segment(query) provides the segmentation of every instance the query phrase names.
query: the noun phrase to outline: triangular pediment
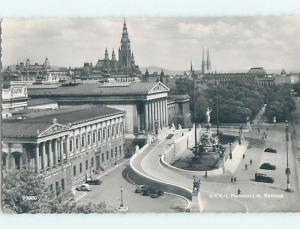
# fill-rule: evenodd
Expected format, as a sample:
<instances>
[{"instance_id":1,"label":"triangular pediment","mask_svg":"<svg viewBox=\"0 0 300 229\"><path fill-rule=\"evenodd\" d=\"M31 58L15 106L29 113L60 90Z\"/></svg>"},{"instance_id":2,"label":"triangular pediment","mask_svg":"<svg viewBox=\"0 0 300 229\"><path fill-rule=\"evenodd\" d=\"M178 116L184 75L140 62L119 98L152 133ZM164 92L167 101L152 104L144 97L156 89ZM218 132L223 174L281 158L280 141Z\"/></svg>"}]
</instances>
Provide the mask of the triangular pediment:
<instances>
[{"instance_id":1,"label":"triangular pediment","mask_svg":"<svg viewBox=\"0 0 300 229\"><path fill-rule=\"evenodd\" d=\"M39 137L42 137L51 135L56 134L61 132L66 131L70 129L69 127L61 124L56 123L52 125L48 128L39 134Z\"/></svg>"},{"instance_id":2,"label":"triangular pediment","mask_svg":"<svg viewBox=\"0 0 300 229\"><path fill-rule=\"evenodd\" d=\"M167 86L160 82L157 82L153 88L149 90L148 94L152 94L162 92L168 92L170 90Z\"/></svg>"}]
</instances>

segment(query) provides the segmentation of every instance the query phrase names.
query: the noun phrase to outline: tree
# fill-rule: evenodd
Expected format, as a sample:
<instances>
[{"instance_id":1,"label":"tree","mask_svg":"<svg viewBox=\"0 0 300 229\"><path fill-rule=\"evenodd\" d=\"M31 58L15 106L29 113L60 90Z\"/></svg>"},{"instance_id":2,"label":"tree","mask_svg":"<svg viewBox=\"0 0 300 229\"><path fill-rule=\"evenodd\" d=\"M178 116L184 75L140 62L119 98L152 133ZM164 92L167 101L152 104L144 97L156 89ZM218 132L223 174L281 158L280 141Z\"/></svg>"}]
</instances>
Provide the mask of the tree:
<instances>
[{"instance_id":1,"label":"tree","mask_svg":"<svg viewBox=\"0 0 300 229\"><path fill-rule=\"evenodd\" d=\"M294 92L296 92L299 97L300 95L300 82L299 82L295 84L294 83L293 88Z\"/></svg>"},{"instance_id":2,"label":"tree","mask_svg":"<svg viewBox=\"0 0 300 229\"><path fill-rule=\"evenodd\" d=\"M42 212L44 213L51 212L57 201L53 193L45 187L44 177L35 173L32 169L23 169L21 170L17 170L9 171L4 173L2 190L3 192L3 209L5 212L26 213L38 213Z\"/></svg>"},{"instance_id":3,"label":"tree","mask_svg":"<svg viewBox=\"0 0 300 229\"><path fill-rule=\"evenodd\" d=\"M214 85L208 85L209 87L198 88L196 95L197 106L196 115L197 122L205 122L206 118L205 112L208 106L212 108L211 119L211 123L217 123L217 103L219 107L219 123L245 123L247 118L254 119L264 104L267 104L266 112L266 116L269 121L271 121L275 115L278 121L283 121L289 118L290 113L295 109L295 102L290 94L291 87L288 85L275 85L267 87L259 87L254 83L241 80L237 80L229 84L216 86ZM191 107L192 117L194 117L193 103L195 101L193 93L193 81L189 79L176 79L176 89L170 93L177 94L189 94L191 98ZM217 93L218 95L218 104L217 101Z\"/></svg>"},{"instance_id":4,"label":"tree","mask_svg":"<svg viewBox=\"0 0 300 229\"><path fill-rule=\"evenodd\" d=\"M3 175L2 200L3 200L3 211L9 213L48 213L104 213L113 212L113 209L109 207L103 202L97 205L89 203L85 205L77 205L75 201L68 198L64 195L61 195L59 190L57 195L45 185L45 178L43 175L37 174L31 169L23 169L19 170L5 171Z\"/></svg>"}]
</instances>

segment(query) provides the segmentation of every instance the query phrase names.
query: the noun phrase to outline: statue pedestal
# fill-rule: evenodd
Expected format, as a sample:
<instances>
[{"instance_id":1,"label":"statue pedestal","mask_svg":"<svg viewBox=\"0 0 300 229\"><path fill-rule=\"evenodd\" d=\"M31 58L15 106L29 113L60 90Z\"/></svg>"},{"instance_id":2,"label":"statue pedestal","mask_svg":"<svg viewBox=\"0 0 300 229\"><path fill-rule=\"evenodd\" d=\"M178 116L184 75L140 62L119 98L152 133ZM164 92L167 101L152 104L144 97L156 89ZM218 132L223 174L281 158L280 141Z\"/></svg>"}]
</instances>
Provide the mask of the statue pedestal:
<instances>
[{"instance_id":1,"label":"statue pedestal","mask_svg":"<svg viewBox=\"0 0 300 229\"><path fill-rule=\"evenodd\" d=\"M192 198L190 212L195 213L200 213L202 209L201 210L201 205L200 192L194 191L192 194Z\"/></svg>"}]
</instances>

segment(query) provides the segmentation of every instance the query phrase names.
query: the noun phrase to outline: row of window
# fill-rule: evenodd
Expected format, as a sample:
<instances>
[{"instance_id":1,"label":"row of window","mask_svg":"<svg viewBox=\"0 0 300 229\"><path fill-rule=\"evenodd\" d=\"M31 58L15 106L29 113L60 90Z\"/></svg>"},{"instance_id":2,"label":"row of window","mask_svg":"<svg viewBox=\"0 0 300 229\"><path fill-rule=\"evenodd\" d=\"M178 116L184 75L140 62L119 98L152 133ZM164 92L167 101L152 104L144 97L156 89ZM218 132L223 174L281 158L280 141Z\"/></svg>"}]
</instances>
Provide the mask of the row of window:
<instances>
[{"instance_id":1,"label":"row of window","mask_svg":"<svg viewBox=\"0 0 300 229\"><path fill-rule=\"evenodd\" d=\"M124 134L124 130L123 123L121 123L119 128L119 125L114 125L111 127L100 129L97 132L96 130L92 133L90 132L81 136L81 141L79 146L79 142L80 138L78 135L75 139L75 149L78 150L79 150L80 146L83 147L84 147L87 145L95 144L97 142L105 141L106 139L118 136L120 134ZM73 150L73 139L70 139L69 146L70 152L74 151ZM86 140L86 135L87 137L87 143Z\"/></svg>"},{"instance_id":2,"label":"row of window","mask_svg":"<svg viewBox=\"0 0 300 229\"><path fill-rule=\"evenodd\" d=\"M55 184L55 194L58 195L65 192L65 179L61 179L60 181L56 181ZM53 186L53 184L51 184L50 183L49 188L52 193L54 191Z\"/></svg>"},{"instance_id":3,"label":"row of window","mask_svg":"<svg viewBox=\"0 0 300 229\"><path fill-rule=\"evenodd\" d=\"M76 165L73 165L73 176L75 177L77 173L77 170ZM87 159L85 162L85 170L86 172L89 168L89 162ZM83 171L82 162L80 162L79 165L79 173L81 174ZM92 157L90 162L90 166L91 168L94 167L94 158Z\"/></svg>"},{"instance_id":4,"label":"row of window","mask_svg":"<svg viewBox=\"0 0 300 229\"><path fill-rule=\"evenodd\" d=\"M114 147L116 148L109 150L111 151L106 151L105 155L103 151L103 153L100 153L101 157L101 162L102 164L110 159L118 160L117 159L117 158L122 156L122 147L121 145L118 147ZM90 161L90 165L88 160L85 161L85 171L86 171L94 167L94 158L92 157ZM82 174L83 170L83 165L81 161L79 164L79 174ZM73 176L75 177L77 174L77 166L75 165L73 165ZM100 158L96 158L99 160L98 163L100 166ZM97 167L96 169L98 169Z\"/></svg>"}]
</instances>

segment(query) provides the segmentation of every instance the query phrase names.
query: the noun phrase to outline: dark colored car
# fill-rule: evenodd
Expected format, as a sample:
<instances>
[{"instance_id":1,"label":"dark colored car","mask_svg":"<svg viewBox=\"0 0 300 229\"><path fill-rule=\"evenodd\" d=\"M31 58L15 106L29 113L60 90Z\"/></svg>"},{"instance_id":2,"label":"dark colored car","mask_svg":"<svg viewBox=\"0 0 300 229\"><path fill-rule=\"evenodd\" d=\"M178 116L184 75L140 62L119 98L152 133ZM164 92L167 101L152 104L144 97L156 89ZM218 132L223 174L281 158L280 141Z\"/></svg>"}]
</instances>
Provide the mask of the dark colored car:
<instances>
[{"instance_id":1,"label":"dark colored car","mask_svg":"<svg viewBox=\"0 0 300 229\"><path fill-rule=\"evenodd\" d=\"M276 166L269 163L263 163L260 167L260 169L271 170L275 170L276 168Z\"/></svg>"},{"instance_id":2,"label":"dark colored car","mask_svg":"<svg viewBox=\"0 0 300 229\"><path fill-rule=\"evenodd\" d=\"M150 197L153 198L157 198L163 195L165 193L163 191L159 190L154 190L150 193Z\"/></svg>"},{"instance_id":3,"label":"dark colored car","mask_svg":"<svg viewBox=\"0 0 300 229\"><path fill-rule=\"evenodd\" d=\"M268 176L265 174L259 173L255 173L255 181L259 182L272 183L274 182L274 179L273 178Z\"/></svg>"},{"instance_id":4,"label":"dark colored car","mask_svg":"<svg viewBox=\"0 0 300 229\"><path fill-rule=\"evenodd\" d=\"M102 181L98 179L87 179L86 182L87 184L94 185L101 185Z\"/></svg>"},{"instance_id":5,"label":"dark colored car","mask_svg":"<svg viewBox=\"0 0 300 229\"><path fill-rule=\"evenodd\" d=\"M267 148L263 151L266 152L273 153L277 153L277 150L272 148Z\"/></svg>"},{"instance_id":6,"label":"dark colored car","mask_svg":"<svg viewBox=\"0 0 300 229\"><path fill-rule=\"evenodd\" d=\"M168 139L172 139L174 135L175 134L170 134L165 138Z\"/></svg>"}]
</instances>

